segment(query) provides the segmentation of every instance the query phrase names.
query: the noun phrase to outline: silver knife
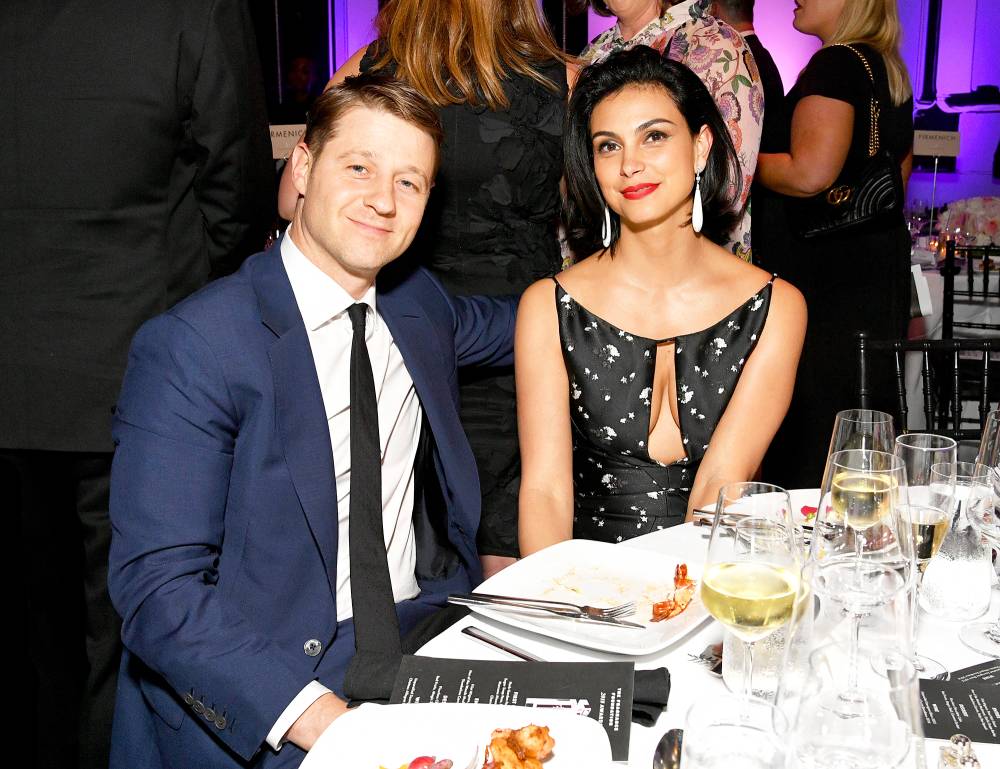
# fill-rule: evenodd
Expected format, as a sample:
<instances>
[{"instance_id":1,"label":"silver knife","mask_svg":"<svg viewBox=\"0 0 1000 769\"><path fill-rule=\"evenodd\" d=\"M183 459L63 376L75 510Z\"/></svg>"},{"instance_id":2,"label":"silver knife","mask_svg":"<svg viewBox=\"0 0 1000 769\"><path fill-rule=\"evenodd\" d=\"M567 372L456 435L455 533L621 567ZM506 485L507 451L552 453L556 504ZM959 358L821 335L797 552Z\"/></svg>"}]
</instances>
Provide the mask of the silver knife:
<instances>
[{"instance_id":1,"label":"silver knife","mask_svg":"<svg viewBox=\"0 0 1000 769\"><path fill-rule=\"evenodd\" d=\"M506 610L514 610L520 612L540 612L557 616L585 621L595 622L601 624L633 629L647 629L644 625L613 618L603 618L594 616L568 608L563 608L535 606L519 606L512 603L495 601L470 595L452 595L447 598L449 603L468 606L482 606L501 611Z\"/></svg>"}]
</instances>

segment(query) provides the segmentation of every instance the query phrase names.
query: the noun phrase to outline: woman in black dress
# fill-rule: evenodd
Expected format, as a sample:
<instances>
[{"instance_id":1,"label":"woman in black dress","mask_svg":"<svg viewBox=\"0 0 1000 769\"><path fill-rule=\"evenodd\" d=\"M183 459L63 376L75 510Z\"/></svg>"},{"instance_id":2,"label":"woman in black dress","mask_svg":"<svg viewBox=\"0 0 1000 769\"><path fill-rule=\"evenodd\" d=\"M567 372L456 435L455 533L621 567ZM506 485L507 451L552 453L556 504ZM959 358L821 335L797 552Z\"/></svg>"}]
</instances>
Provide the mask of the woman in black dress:
<instances>
[{"instance_id":1,"label":"woman in black dress","mask_svg":"<svg viewBox=\"0 0 1000 769\"><path fill-rule=\"evenodd\" d=\"M565 141L568 231L576 252L592 254L560 274L532 285L522 297L517 323L516 368L523 475L520 496L520 547L526 554L571 537L618 541L683 522L692 507L714 502L721 484L751 479L788 406L805 323L804 301L794 287L734 257L719 245L734 220L730 182L739 165L719 111L703 83L686 66L661 58L652 48L637 46L582 70L571 101Z\"/></svg>"},{"instance_id":2,"label":"woman in black dress","mask_svg":"<svg viewBox=\"0 0 1000 769\"><path fill-rule=\"evenodd\" d=\"M435 186L411 253L455 294L519 295L533 282L560 269L561 258L557 235L562 154L562 133L569 68L532 0L388 0L376 19L378 40L353 55L333 77L331 84L363 71L386 70L407 81L439 107L445 135ZM461 378L462 420L478 463L483 503L478 543L486 577L517 558L517 502L521 468L518 447L513 371L506 369Z\"/></svg>"},{"instance_id":3,"label":"woman in black dress","mask_svg":"<svg viewBox=\"0 0 1000 769\"><path fill-rule=\"evenodd\" d=\"M809 324L793 401L785 421L766 458L765 479L790 488L819 486L835 414L840 410L859 406L856 373L856 332L864 331L877 340L905 338L909 317L909 236L901 210L857 230L840 235L792 240L792 252L781 261L788 267L785 276L803 291L809 308ZM889 149L906 180L912 158L912 99L908 76L898 51L900 32L896 0L845 0L840 6L818 0L799 0L795 12L795 29L819 37L825 45L811 59L788 95L787 113L792 115L790 151L759 156L758 177L766 187L792 198L812 197L833 185L856 179L869 160L872 83L864 62L870 67L880 111L878 123L880 145ZM877 373L872 392L890 411L894 389L888 371ZM796 223L795 201L788 201L789 222Z\"/></svg>"}]
</instances>

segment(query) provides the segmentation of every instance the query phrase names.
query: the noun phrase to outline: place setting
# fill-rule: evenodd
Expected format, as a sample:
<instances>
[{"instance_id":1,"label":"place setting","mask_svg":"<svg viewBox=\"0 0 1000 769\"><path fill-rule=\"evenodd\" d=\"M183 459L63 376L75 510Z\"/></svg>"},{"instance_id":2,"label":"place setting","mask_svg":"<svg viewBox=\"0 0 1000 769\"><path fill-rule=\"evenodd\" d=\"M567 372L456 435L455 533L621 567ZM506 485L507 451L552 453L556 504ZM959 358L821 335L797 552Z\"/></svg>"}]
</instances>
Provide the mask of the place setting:
<instances>
[{"instance_id":1,"label":"place setting","mask_svg":"<svg viewBox=\"0 0 1000 769\"><path fill-rule=\"evenodd\" d=\"M894 434L892 418L880 412L851 409L837 416L820 488L788 491L768 484L742 483L722 487L716 504L697 512L693 523L641 537L621 545L571 539L523 558L470 593L451 595L449 601L472 612L403 663L394 696L411 707L518 707L526 722L542 723L551 711L570 713L604 728L592 734L607 742L608 760L591 753L588 766L685 767L748 766L763 769L874 769L906 767L963 766L1000 754L997 714L1000 673L993 622L967 621L1000 605L991 583L989 542L996 546L995 496L998 420L991 415L976 462L962 464L952 439L928 434ZM559 741L542 766L561 766ZM978 568L974 581L954 576Z\"/></svg>"}]
</instances>

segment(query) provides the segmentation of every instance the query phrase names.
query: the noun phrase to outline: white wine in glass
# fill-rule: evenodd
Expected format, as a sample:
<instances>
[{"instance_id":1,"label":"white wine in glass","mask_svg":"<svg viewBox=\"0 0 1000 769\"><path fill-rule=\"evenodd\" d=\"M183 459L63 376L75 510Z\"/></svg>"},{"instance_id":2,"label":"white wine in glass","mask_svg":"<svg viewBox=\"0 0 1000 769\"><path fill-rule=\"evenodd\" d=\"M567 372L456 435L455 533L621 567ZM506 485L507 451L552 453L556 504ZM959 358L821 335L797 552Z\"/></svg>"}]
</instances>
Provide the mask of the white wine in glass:
<instances>
[{"instance_id":1,"label":"white wine in glass","mask_svg":"<svg viewBox=\"0 0 1000 769\"><path fill-rule=\"evenodd\" d=\"M799 579L799 569L795 566L784 566L752 562L724 562L711 565L705 570L702 581L701 598L708 611L744 641L757 641L788 622L791 617Z\"/></svg>"},{"instance_id":2,"label":"white wine in glass","mask_svg":"<svg viewBox=\"0 0 1000 769\"><path fill-rule=\"evenodd\" d=\"M888 474L845 470L834 474L831 492L831 502L835 513L855 532L863 533L881 521L891 511L895 493L894 479Z\"/></svg>"},{"instance_id":3,"label":"white wine in glass","mask_svg":"<svg viewBox=\"0 0 1000 769\"><path fill-rule=\"evenodd\" d=\"M710 614L733 631L744 643L743 680L744 696L749 700L752 694L753 645L790 621L799 587L801 561L789 495L784 489L767 484L749 482L724 485L720 490L700 591L704 603ZM721 522L730 518L734 518L733 537L728 536L730 528Z\"/></svg>"}]
</instances>

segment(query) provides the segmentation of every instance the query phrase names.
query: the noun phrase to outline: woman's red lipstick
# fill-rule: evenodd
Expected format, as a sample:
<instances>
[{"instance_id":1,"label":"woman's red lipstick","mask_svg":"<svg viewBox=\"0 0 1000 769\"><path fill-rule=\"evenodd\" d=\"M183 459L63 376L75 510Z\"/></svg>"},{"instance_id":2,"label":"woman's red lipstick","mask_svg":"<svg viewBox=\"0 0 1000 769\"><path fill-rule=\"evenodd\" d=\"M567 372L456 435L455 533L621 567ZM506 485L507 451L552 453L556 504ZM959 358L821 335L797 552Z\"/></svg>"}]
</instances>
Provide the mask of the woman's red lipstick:
<instances>
[{"instance_id":1,"label":"woman's red lipstick","mask_svg":"<svg viewBox=\"0 0 1000 769\"><path fill-rule=\"evenodd\" d=\"M628 187L622 190L622 195L629 200L636 200L644 197L653 192L658 188L659 184L645 183Z\"/></svg>"}]
</instances>

